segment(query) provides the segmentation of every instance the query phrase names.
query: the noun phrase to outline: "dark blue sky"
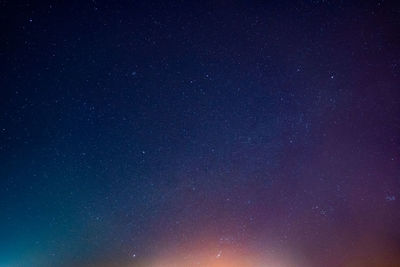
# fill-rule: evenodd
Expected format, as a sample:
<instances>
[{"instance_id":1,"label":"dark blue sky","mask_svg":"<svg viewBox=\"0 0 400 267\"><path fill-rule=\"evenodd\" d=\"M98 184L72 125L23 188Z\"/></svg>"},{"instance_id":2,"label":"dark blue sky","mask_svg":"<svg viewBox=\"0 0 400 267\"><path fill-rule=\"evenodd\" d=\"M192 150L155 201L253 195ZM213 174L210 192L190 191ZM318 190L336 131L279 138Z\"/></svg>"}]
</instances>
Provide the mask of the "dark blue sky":
<instances>
[{"instance_id":1,"label":"dark blue sky","mask_svg":"<svg viewBox=\"0 0 400 267\"><path fill-rule=\"evenodd\" d=\"M0 91L0 266L173 266L177 267L196 266L241 266L397 266L400 262L400 164L400 133L399 48L400 7L392 1L218 1L166 1L162 3L143 1L0 1Z\"/></svg>"}]
</instances>

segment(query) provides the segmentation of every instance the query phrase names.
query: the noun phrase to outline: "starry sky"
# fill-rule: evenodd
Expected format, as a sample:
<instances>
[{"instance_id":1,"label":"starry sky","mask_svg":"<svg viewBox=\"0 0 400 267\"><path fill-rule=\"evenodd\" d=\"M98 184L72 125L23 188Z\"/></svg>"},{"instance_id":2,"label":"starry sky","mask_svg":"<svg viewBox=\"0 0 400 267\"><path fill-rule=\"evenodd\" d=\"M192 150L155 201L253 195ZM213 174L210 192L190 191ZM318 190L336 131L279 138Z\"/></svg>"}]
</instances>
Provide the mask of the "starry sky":
<instances>
[{"instance_id":1,"label":"starry sky","mask_svg":"<svg viewBox=\"0 0 400 267\"><path fill-rule=\"evenodd\" d=\"M295 0L291 1L101 1L20 1L0 0L0 267L95 266L152 267L335 267L400 266L400 5L394 1Z\"/></svg>"}]
</instances>

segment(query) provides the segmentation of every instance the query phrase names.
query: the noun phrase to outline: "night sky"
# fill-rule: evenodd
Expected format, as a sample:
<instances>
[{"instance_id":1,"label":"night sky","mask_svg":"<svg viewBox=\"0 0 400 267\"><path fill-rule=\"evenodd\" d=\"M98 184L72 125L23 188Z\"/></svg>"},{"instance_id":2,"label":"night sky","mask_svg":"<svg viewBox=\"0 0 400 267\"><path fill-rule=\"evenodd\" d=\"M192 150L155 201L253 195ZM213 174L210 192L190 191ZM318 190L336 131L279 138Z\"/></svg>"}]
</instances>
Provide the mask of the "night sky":
<instances>
[{"instance_id":1,"label":"night sky","mask_svg":"<svg viewBox=\"0 0 400 267\"><path fill-rule=\"evenodd\" d=\"M336 0L282 1L100 1L22 1L0 0L0 267L95 266L152 267L337 267L400 266L400 5L394 1L346 1Z\"/></svg>"}]
</instances>

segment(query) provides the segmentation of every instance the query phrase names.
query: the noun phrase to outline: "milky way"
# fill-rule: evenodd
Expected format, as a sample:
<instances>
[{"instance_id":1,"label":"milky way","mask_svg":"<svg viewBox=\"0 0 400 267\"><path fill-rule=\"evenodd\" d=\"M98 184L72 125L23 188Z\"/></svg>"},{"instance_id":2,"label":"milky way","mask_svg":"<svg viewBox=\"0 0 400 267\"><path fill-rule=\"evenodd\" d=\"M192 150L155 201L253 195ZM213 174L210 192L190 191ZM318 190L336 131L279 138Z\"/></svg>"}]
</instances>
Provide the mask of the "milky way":
<instances>
[{"instance_id":1,"label":"milky way","mask_svg":"<svg viewBox=\"0 0 400 267\"><path fill-rule=\"evenodd\" d=\"M400 266L400 68L400 7L392 1L168 1L0 1L0 67L0 266L48 266L239 267Z\"/></svg>"}]
</instances>

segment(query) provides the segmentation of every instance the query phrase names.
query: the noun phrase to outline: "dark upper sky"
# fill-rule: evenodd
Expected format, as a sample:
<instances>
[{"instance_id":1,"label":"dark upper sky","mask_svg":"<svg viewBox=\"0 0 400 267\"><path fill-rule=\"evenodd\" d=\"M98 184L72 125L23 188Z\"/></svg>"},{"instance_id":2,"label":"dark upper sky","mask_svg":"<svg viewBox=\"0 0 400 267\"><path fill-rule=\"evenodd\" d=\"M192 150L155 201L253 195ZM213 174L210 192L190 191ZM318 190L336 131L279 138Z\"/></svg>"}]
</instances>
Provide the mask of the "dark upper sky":
<instances>
[{"instance_id":1,"label":"dark upper sky","mask_svg":"<svg viewBox=\"0 0 400 267\"><path fill-rule=\"evenodd\" d=\"M156 267L361 266L400 266L400 43L400 7L391 1L246 1L165 1L161 3L142 1L4 1L0 5L0 266L135 266Z\"/></svg>"}]
</instances>

